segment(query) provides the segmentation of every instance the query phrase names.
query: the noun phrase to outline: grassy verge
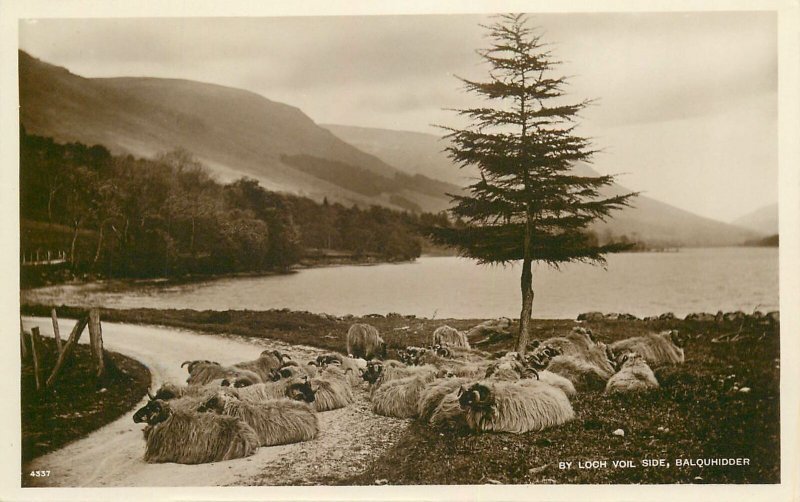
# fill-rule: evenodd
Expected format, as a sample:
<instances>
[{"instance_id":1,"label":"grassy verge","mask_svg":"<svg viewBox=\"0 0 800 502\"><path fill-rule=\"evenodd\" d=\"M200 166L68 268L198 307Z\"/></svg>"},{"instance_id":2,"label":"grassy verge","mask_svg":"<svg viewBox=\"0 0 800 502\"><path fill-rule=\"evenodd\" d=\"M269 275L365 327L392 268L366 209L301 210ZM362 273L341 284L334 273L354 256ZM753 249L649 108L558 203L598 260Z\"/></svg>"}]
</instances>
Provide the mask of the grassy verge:
<instances>
[{"instance_id":1,"label":"grassy verge","mask_svg":"<svg viewBox=\"0 0 800 502\"><path fill-rule=\"evenodd\" d=\"M95 379L93 362L89 345L78 345L60 374L53 389L36 391L32 360L29 356L23 360L21 371L21 411L22 459L23 463L56 449L93 431L123 415L142 399L150 385L150 374L146 367L134 360L113 352L108 352L110 362L107 377L101 387ZM43 337L40 353L41 372L45 379L54 366L58 356L54 339ZM23 473L23 484L29 478Z\"/></svg>"},{"instance_id":2,"label":"grassy verge","mask_svg":"<svg viewBox=\"0 0 800 502\"><path fill-rule=\"evenodd\" d=\"M606 396L601 393L582 393L571 400L578 418L558 428L537 433L469 435L458 431L439 431L415 422L406 435L362 474L343 480L341 484L372 484L381 479L391 484L551 483L775 483L780 481L779 398L780 347L777 327L752 320L719 323L672 320L655 321L605 320L583 323L605 342L665 329L678 329L688 335L685 365L656 371L662 389L634 396ZM343 352L347 328L354 322L367 322L379 328L391 350L411 345L426 345L432 329L446 323L461 330L473 326L481 320L434 320L396 315L381 317L338 317L283 310L265 311L206 311L137 309L103 311L103 321L157 324L185 328L208 333L231 333L245 336L274 339ZM676 467L675 458L748 458L748 466ZM576 323L571 320L534 320L532 337L542 339L569 331ZM508 338L480 348L490 351L511 349L513 341ZM577 462L607 460L607 468L577 469ZM643 460L664 458L670 467L642 467ZM26 314L49 315L46 307L27 306L23 309ZM634 468L613 468L613 460L632 460ZM739 334L729 343L716 343L711 340L727 334ZM61 316L78 315L65 307L58 309ZM572 462L571 468L559 469L559 462ZM624 430L624 436L613 435L618 428ZM750 392L738 391L745 386Z\"/></svg>"}]
</instances>

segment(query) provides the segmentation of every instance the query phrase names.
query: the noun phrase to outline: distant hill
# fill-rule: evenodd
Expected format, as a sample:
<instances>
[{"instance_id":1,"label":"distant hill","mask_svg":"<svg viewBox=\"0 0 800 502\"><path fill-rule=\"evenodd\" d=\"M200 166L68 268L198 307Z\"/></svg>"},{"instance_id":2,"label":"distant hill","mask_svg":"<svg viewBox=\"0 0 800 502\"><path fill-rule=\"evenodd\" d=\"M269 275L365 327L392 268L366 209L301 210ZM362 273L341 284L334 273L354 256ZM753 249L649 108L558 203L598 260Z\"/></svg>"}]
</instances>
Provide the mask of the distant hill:
<instances>
[{"instance_id":1,"label":"distant hill","mask_svg":"<svg viewBox=\"0 0 800 502\"><path fill-rule=\"evenodd\" d=\"M779 211L778 204L774 203L760 208L733 221L732 224L752 230L765 235L771 235L779 233L778 215Z\"/></svg>"},{"instance_id":2,"label":"distant hill","mask_svg":"<svg viewBox=\"0 0 800 502\"><path fill-rule=\"evenodd\" d=\"M408 173L425 175L454 184L463 186L471 176L477 176L477 170L468 168L457 169L443 151L448 143L435 135L416 132L327 124L320 125L333 132L336 136L350 144L385 161L389 164Z\"/></svg>"},{"instance_id":3,"label":"distant hill","mask_svg":"<svg viewBox=\"0 0 800 502\"><path fill-rule=\"evenodd\" d=\"M762 234L694 214L641 194L634 201L635 207L616 212L608 222L596 224L593 229L603 240L625 236L633 240L644 242L654 247L739 245L750 239L759 238ZM460 170L454 167L443 151L446 143L435 135L413 132L325 124L324 126L342 139L402 170L412 173L422 173L454 183L469 184L468 176L476 176L475 172ZM599 176L597 172L586 164L576 166L576 173L585 176ZM604 191L608 195L631 192L621 185L614 185Z\"/></svg>"},{"instance_id":4,"label":"distant hill","mask_svg":"<svg viewBox=\"0 0 800 502\"><path fill-rule=\"evenodd\" d=\"M244 90L185 80L146 78L83 78L63 68L45 63L20 50L19 57L21 120L29 133L52 137L61 142L78 141L87 144L102 144L114 153L148 157L179 147L185 148L210 168L222 182L246 175L258 179L266 188L351 204L378 204L398 209L420 209L426 211L440 211L448 206L449 200L443 193L458 187L406 174L376 157L348 144L315 123L299 109ZM367 194L355 188L364 172L380 180L381 191ZM316 169L326 162L337 165L336 177L320 176Z\"/></svg>"}]
</instances>

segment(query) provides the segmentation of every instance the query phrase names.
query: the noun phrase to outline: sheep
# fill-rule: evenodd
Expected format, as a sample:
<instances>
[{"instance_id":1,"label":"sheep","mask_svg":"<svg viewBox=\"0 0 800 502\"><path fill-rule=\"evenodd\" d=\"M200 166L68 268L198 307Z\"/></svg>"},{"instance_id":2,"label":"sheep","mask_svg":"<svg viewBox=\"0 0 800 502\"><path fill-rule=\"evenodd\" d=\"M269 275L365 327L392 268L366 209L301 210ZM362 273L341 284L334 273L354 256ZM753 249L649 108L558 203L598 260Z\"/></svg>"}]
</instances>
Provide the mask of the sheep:
<instances>
[{"instance_id":1,"label":"sheep","mask_svg":"<svg viewBox=\"0 0 800 502\"><path fill-rule=\"evenodd\" d=\"M272 376L272 372L281 368L287 361L291 360L291 357L276 350L263 350L257 359L251 361L247 361L234 364L233 368L240 370L253 372L259 376L261 382L268 382Z\"/></svg>"},{"instance_id":2,"label":"sheep","mask_svg":"<svg viewBox=\"0 0 800 502\"><path fill-rule=\"evenodd\" d=\"M552 373L559 375L569 380L577 391L583 391L600 390L604 388L613 371L608 371L597 366L579 357L564 355L558 355L552 358L547 366L547 370Z\"/></svg>"},{"instance_id":3,"label":"sheep","mask_svg":"<svg viewBox=\"0 0 800 502\"><path fill-rule=\"evenodd\" d=\"M435 378L434 374L426 373L393 380L386 383L376 390L371 399L373 413L384 416L400 418L412 418L418 414L418 405L421 393L428 383Z\"/></svg>"},{"instance_id":4,"label":"sheep","mask_svg":"<svg viewBox=\"0 0 800 502\"><path fill-rule=\"evenodd\" d=\"M482 336L490 336L495 334L506 335L510 334L510 329L513 321L506 317L502 317L497 319L485 321L475 326L468 331L467 336L468 338L472 338Z\"/></svg>"},{"instance_id":5,"label":"sheep","mask_svg":"<svg viewBox=\"0 0 800 502\"><path fill-rule=\"evenodd\" d=\"M481 381L459 391L459 403L464 410L467 426L474 431L487 431L521 433L532 431L540 431L546 428L562 424L573 419L575 415L567 396L560 389L544 383L529 380L522 384L515 382Z\"/></svg>"},{"instance_id":6,"label":"sheep","mask_svg":"<svg viewBox=\"0 0 800 502\"><path fill-rule=\"evenodd\" d=\"M533 367L541 367L541 360L551 356L544 356L545 353L552 354L557 353L564 356L571 356L579 358L596 366L604 373L612 374L615 370L610 350L605 343L594 341L590 331L579 328L565 336L553 337L535 345L535 350L526 358Z\"/></svg>"},{"instance_id":7,"label":"sheep","mask_svg":"<svg viewBox=\"0 0 800 502\"><path fill-rule=\"evenodd\" d=\"M271 381L276 381L281 379L285 379L309 377L313 377L317 375L318 371L317 367L310 363L306 365L301 365L292 361L291 364L287 364L281 367L279 370L275 371Z\"/></svg>"},{"instance_id":8,"label":"sheep","mask_svg":"<svg viewBox=\"0 0 800 502\"><path fill-rule=\"evenodd\" d=\"M492 357L490 353L484 351L473 349L469 349L458 347L444 347L445 351L439 354L444 357L450 359L474 362L480 362L488 360Z\"/></svg>"},{"instance_id":9,"label":"sheep","mask_svg":"<svg viewBox=\"0 0 800 502\"><path fill-rule=\"evenodd\" d=\"M241 368L225 366L215 362L196 361L190 362L186 361L181 366L188 364L189 376L187 379L187 385L204 385L219 379L233 379L242 378L254 382L259 383L264 381L260 375L254 372Z\"/></svg>"},{"instance_id":10,"label":"sheep","mask_svg":"<svg viewBox=\"0 0 800 502\"><path fill-rule=\"evenodd\" d=\"M684 361L684 351L682 347L683 341L676 330L662 332L658 334L652 334L620 340L611 344L611 350L620 355L629 352L635 352L643 357L646 362L653 367L672 364L682 364Z\"/></svg>"},{"instance_id":11,"label":"sheep","mask_svg":"<svg viewBox=\"0 0 800 502\"><path fill-rule=\"evenodd\" d=\"M455 329L447 325L443 325L435 329L432 335L431 342L432 346L438 345L445 346L449 346L470 349L470 345L465 333Z\"/></svg>"},{"instance_id":12,"label":"sheep","mask_svg":"<svg viewBox=\"0 0 800 502\"><path fill-rule=\"evenodd\" d=\"M623 355L621 359L621 369L609 379L604 390L606 394L617 393L632 392L650 389L659 387L659 384L652 370L642 356L634 352Z\"/></svg>"},{"instance_id":13,"label":"sheep","mask_svg":"<svg viewBox=\"0 0 800 502\"><path fill-rule=\"evenodd\" d=\"M329 411L345 407L355 400L351 387L346 375L342 370L335 366L328 366L320 372L319 376L314 378L310 379L310 384L315 396L314 405L314 409L319 412Z\"/></svg>"},{"instance_id":14,"label":"sheep","mask_svg":"<svg viewBox=\"0 0 800 502\"><path fill-rule=\"evenodd\" d=\"M134 415L134 423L148 423L144 460L149 463L173 462L183 464L198 464L246 457L252 455L258 447L260 442L258 436L252 427L235 417L223 416L210 413L194 413L172 409L169 403L159 400L152 400Z\"/></svg>"},{"instance_id":15,"label":"sheep","mask_svg":"<svg viewBox=\"0 0 800 502\"><path fill-rule=\"evenodd\" d=\"M538 381L544 383L545 383L560 389L568 396L572 396L576 394L576 389L573 383L568 379L558 374L545 370L538 372ZM533 382L537 380L529 380ZM520 382L525 384L525 381Z\"/></svg>"},{"instance_id":16,"label":"sheep","mask_svg":"<svg viewBox=\"0 0 800 502\"><path fill-rule=\"evenodd\" d=\"M367 366L367 361L360 358L353 358L336 354L329 354L316 357L316 366L319 368L324 368L332 364L338 364L345 373L348 381L352 387L358 387L364 379L360 378Z\"/></svg>"},{"instance_id":17,"label":"sheep","mask_svg":"<svg viewBox=\"0 0 800 502\"><path fill-rule=\"evenodd\" d=\"M319 432L319 423L316 415L308 404L288 399L280 399L261 401L240 400L229 393L219 392L207 400L198 408L198 412L206 412L210 411L218 414L235 417L252 427L258 436L261 446L273 446L307 441L316 437Z\"/></svg>"},{"instance_id":18,"label":"sheep","mask_svg":"<svg viewBox=\"0 0 800 502\"><path fill-rule=\"evenodd\" d=\"M229 386L228 380L215 380L205 385L187 386L181 386L168 382L165 383L152 395L148 392L150 400L158 399L164 401L166 401L187 396L208 394L210 392L215 392L220 386Z\"/></svg>"},{"instance_id":19,"label":"sheep","mask_svg":"<svg viewBox=\"0 0 800 502\"><path fill-rule=\"evenodd\" d=\"M376 328L368 324L360 323L355 323L348 330L346 340L347 355L362 358L369 360L375 358L385 359L387 346Z\"/></svg>"},{"instance_id":20,"label":"sheep","mask_svg":"<svg viewBox=\"0 0 800 502\"><path fill-rule=\"evenodd\" d=\"M410 365L419 365L423 357L427 360L427 356L432 353L430 350L422 347L408 346L397 351L398 359L405 364ZM433 353L434 357L438 357Z\"/></svg>"},{"instance_id":21,"label":"sheep","mask_svg":"<svg viewBox=\"0 0 800 502\"><path fill-rule=\"evenodd\" d=\"M435 427L445 427L460 430L466 430L468 427L466 420L466 414L459 401L461 387L443 396L428 420L431 425Z\"/></svg>"},{"instance_id":22,"label":"sheep","mask_svg":"<svg viewBox=\"0 0 800 502\"><path fill-rule=\"evenodd\" d=\"M420 420L425 422L429 422L434 413L446 395L456 392L462 386L466 384L469 380L466 378L440 378L431 382L420 392L417 407L417 414Z\"/></svg>"},{"instance_id":23,"label":"sheep","mask_svg":"<svg viewBox=\"0 0 800 502\"><path fill-rule=\"evenodd\" d=\"M257 384L250 386L237 389L231 389L232 393L242 399L248 399L256 401L263 401L284 398L311 403L315 402L315 395L308 378L302 379L288 379L275 382Z\"/></svg>"},{"instance_id":24,"label":"sheep","mask_svg":"<svg viewBox=\"0 0 800 502\"><path fill-rule=\"evenodd\" d=\"M407 367L396 361L390 360L383 363L379 361L370 361L363 375L364 380L370 383L373 392L382 385L393 380L418 375L435 375L439 373L439 369L434 365L415 366Z\"/></svg>"}]
</instances>

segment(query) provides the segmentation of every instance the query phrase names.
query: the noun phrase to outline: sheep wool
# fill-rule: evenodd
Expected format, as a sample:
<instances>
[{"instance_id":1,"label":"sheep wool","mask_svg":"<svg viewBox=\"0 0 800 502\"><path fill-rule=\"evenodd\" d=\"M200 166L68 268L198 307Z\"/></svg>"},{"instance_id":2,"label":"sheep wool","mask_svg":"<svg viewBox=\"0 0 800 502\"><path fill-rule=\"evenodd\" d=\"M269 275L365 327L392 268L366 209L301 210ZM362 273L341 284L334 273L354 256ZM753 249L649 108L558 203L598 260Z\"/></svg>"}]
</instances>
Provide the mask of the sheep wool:
<instances>
[{"instance_id":1,"label":"sheep wool","mask_svg":"<svg viewBox=\"0 0 800 502\"><path fill-rule=\"evenodd\" d=\"M146 446L144 460L149 463L158 463L173 462L183 464L197 464L241 458L252 455L259 446L259 439L253 428L237 418L207 413L189 413L179 410L173 410L167 419L150 427L147 433Z\"/></svg>"},{"instance_id":2,"label":"sheep wool","mask_svg":"<svg viewBox=\"0 0 800 502\"><path fill-rule=\"evenodd\" d=\"M436 374L425 373L389 381L376 390L371 399L373 413L384 416L399 418L412 418L418 414L418 404L421 392L434 378Z\"/></svg>"},{"instance_id":3,"label":"sheep wool","mask_svg":"<svg viewBox=\"0 0 800 502\"><path fill-rule=\"evenodd\" d=\"M606 394L616 393L635 392L659 387L659 384L652 370L642 356L634 353L630 353L623 356L624 360L621 369L608 380L605 390Z\"/></svg>"},{"instance_id":4,"label":"sheep wool","mask_svg":"<svg viewBox=\"0 0 800 502\"><path fill-rule=\"evenodd\" d=\"M259 401L240 400L229 394L221 393L205 403L205 407L221 415L235 417L252 427L258 436L261 446L273 446L307 441L317 437L319 430L318 417L308 404L288 399L282 399Z\"/></svg>"},{"instance_id":5,"label":"sheep wool","mask_svg":"<svg viewBox=\"0 0 800 502\"><path fill-rule=\"evenodd\" d=\"M569 380L573 385L576 390L580 392L585 391L600 390L604 389L607 381L614 372L599 368L595 365L579 357L562 355L552 358L546 369Z\"/></svg>"},{"instance_id":6,"label":"sheep wool","mask_svg":"<svg viewBox=\"0 0 800 502\"><path fill-rule=\"evenodd\" d=\"M465 391L460 400L461 404L465 409L466 421L472 431L487 431L521 433L541 430L562 424L574 418L574 412L568 398L560 389L544 383L529 380L523 384L516 382L498 382L485 380L474 385Z\"/></svg>"},{"instance_id":7,"label":"sheep wool","mask_svg":"<svg viewBox=\"0 0 800 502\"><path fill-rule=\"evenodd\" d=\"M376 328L368 324L359 323L351 325L347 333L346 342L347 353L357 358L363 358L369 360L375 358L385 358L386 354L386 345Z\"/></svg>"},{"instance_id":8,"label":"sheep wool","mask_svg":"<svg viewBox=\"0 0 800 502\"><path fill-rule=\"evenodd\" d=\"M425 422L429 422L434 413L446 395L453 393L470 381L466 378L439 378L429 383L420 393L417 405L417 414L420 420Z\"/></svg>"},{"instance_id":9,"label":"sheep wool","mask_svg":"<svg viewBox=\"0 0 800 502\"><path fill-rule=\"evenodd\" d=\"M648 364L653 367L674 364L682 364L684 361L684 350L674 343L673 339L678 337L672 332L666 331L658 334L650 334L638 337L633 337L615 342L610 345L611 349L617 354L629 352L635 352L643 357Z\"/></svg>"},{"instance_id":10,"label":"sheep wool","mask_svg":"<svg viewBox=\"0 0 800 502\"><path fill-rule=\"evenodd\" d=\"M576 388L570 380L562 376L547 370L538 371L538 381L548 384L557 388L564 392L568 396L576 395ZM525 383L523 379L522 383Z\"/></svg>"},{"instance_id":11,"label":"sheep wool","mask_svg":"<svg viewBox=\"0 0 800 502\"><path fill-rule=\"evenodd\" d=\"M315 394L315 399L313 405L314 409L319 412L329 411L345 407L355 400L350 384L337 367L338 373L334 373L333 368L326 368L319 376L310 380L311 387Z\"/></svg>"},{"instance_id":12,"label":"sheep wool","mask_svg":"<svg viewBox=\"0 0 800 502\"><path fill-rule=\"evenodd\" d=\"M466 333L460 331L447 325L443 325L435 329L432 335L431 342L431 346L437 345L470 349L470 345L467 338Z\"/></svg>"}]
</instances>

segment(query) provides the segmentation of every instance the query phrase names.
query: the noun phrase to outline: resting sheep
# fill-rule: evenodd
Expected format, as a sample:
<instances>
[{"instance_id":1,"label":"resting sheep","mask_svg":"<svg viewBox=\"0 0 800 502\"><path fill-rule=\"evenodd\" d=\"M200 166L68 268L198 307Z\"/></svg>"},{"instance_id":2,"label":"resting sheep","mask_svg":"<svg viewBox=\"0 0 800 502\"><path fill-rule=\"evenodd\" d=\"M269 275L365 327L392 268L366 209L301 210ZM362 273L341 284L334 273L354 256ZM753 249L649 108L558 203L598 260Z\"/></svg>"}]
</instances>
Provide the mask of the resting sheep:
<instances>
[{"instance_id":1,"label":"resting sheep","mask_svg":"<svg viewBox=\"0 0 800 502\"><path fill-rule=\"evenodd\" d=\"M308 404L288 399L281 399L262 401L241 400L231 394L223 392L219 392L204 402L199 408L198 412L212 412L222 415L235 417L252 427L259 439L260 446L270 446L294 443L311 440L316 437L319 431L319 426L317 416Z\"/></svg>"},{"instance_id":2,"label":"resting sheep","mask_svg":"<svg viewBox=\"0 0 800 502\"><path fill-rule=\"evenodd\" d=\"M252 455L259 446L259 438L253 428L237 418L209 413L193 413L171 409L170 404L160 400L153 400L134 415L134 423L147 422L145 461L149 463L173 462L183 464L198 464L246 457Z\"/></svg>"},{"instance_id":3,"label":"resting sheep","mask_svg":"<svg viewBox=\"0 0 800 502\"><path fill-rule=\"evenodd\" d=\"M430 383L420 392L417 407L417 414L422 421L429 422L434 413L439 406L446 395L454 393L462 386L466 384L469 380L465 378L439 378Z\"/></svg>"},{"instance_id":4,"label":"resting sheep","mask_svg":"<svg viewBox=\"0 0 800 502\"><path fill-rule=\"evenodd\" d=\"M659 384L652 370L642 356L636 353L627 353L621 357L621 369L609 379L605 388L605 393L609 394L614 393L635 392L659 387Z\"/></svg>"},{"instance_id":5,"label":"resting sheep","mask_svg":"<svg viewBox=\"0 0 800 502\"><path fill-rule=\"evenodd\" d=\"M363 379L370 383L373 392L382 385L390 381L411 376L424 375L430 375L435 376L439 373L439 369L433 365L415 366L407 367L397 361L390 360L385 362L377 361L370 361L363 375Z\"/></svg>"},{"instance_id":6,"label":"resting sheep","mask_svg":"<svg viewBox=\"0 0 800 502\"><path fill-rule=\"evenodd\" d=\"M231 380L239 378L258 383L265 381L257 373L244 369L231 366L224 366L215 362L195 361L191 362L187 361L181 365L188 365L189 373L187 380L187 385L204 385L216 380L223 379L227 379Z\"/></svg>"},{"instance_id":7,"label":"resting sheep","mask_svg":"<svg viewBox=\"0 0 800 502\"><path fill-rule=\"evenodd\" d=\"M628 352L635 352L643 357L647 363L653 367L672 364L682 364L684 360L683 340L677 330L663 332L658 334L650 334L642 336L629 338L612 343L610 346L614 353L621 355Z\"/></svg>"},{"instance_id":8,"label":"resting sheep","mask_svg":"<svg viewBox=\"0 0 800 502\"><path fill-rule=\"evenodd\" d=\"M561 355L553 358L547 368L547 370L568 379L574 386L577 391L585 391L600 390L604 388L607 381L613 373L599 368L595 365L578 357Z\"/></svg>"},{"instance_id":9,"label":"resting sheep","mask_svg":"<svg viewBox=\"0 0 800 502\"><path fill-rule=\"evenodd\" d=\"M412 418L418 414L418 405L421 393L428 383L434 379L435 374L427 373L407 377L389 381L376 390L371 398L373 413L384 416L400 418Z\"/></svg>"},{"instance_id":10,"label":"resting sheep","mask_svg":"<svg viewBox=\"0 0 800 502\"><path fill-rule=\"evenodd\" d=\"M237 389L231 389L232 393L242 399L248 399L256 401L265 401L275 399L287 398L298 401L303 401L307 403L313 403L316 398L308 378L302 379L288 379L275 382L263 383Z\"/></svg>"},{"instance_id":11,"label":"resting sheep","mask_svg":"<svg viewBox=\"0 0 800 502\"><path fill-rule=\"evenodd\" d=\"M447 325L443 325L435 329L433 333L432 332L431 345L433 346L437 345L470 349L470 345L466 333L460 331Z\"/></svg>"},{"instance_id":12,"label":"resting sheep","mask_svg":"<svg viewBox=\"0 0 800 502\"><path fill-rule=\"evenodd\" d=\"M332 365L327 367L321 371L317 377L310 379L309 383L314 394L315 398L313 406L316 411L321 412L339 409L347 406L355 400L350 384L345 373L337 367Z\"/></svg>"},{"instance_id":13,"label":"resting sheep","mask_svg":"<svg viewBox=\"0 0 800 502\"><path fill-rule=\"evenodd\" d=\"M259 377L261 382L269 382L273 371L279 370L287 361L291 360L291 357L276 350L263 350L257 359L251 361L247 361L234 364L232 367L239 370L255 373Z\"/></svg>"},{"instance_id":14,"label":"resting sheep","mask_svg":"<svg viewBox=\"0 0 800 502\"><path fill-rule=\"evenodd\" d=\"M386 355L386 344L379 334L376 328L368 324L360 323L355 323L348 329L346 340L347 355L368 360L375 358L385 359Z\"/></svg>"},{"instance_id":15,"label":"resting sheep","mask_svg":"<svg viewBox=\"0 0 800 502\"><path fill-rule=\"evenodd\" d=\"M487 431L521 433L532 431L540 431L546 428L562 424L574 418L574 412L568 398L560 389L544 383L528 380L524 384L513 382L482 381L460 391L459 402L465 413L466 424L473 431Z\"/></svg>"}]
</instances>

